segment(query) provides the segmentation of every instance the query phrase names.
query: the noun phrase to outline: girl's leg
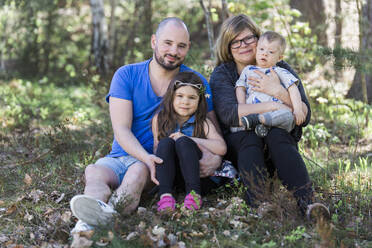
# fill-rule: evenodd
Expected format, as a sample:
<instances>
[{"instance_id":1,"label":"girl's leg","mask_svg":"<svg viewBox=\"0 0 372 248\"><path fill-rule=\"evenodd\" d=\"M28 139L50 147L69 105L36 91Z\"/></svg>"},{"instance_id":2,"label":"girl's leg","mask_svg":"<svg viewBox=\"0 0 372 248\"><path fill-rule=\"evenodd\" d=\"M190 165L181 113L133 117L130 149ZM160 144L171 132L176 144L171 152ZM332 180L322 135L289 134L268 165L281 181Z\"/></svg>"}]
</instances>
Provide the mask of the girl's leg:
<instances>
[{"instance_id":1,"label":"girl's leg","mask_svg":"<svg viewBox=\"0 0 372 248\"><path fill-rule=\"evenodd\" d=\"M247 188L246 197L247 205L256 206L257 199L263 196L263 191L267 176L267 171L265 167L264 154L263 150L264 146L263 140L256 135L254 131L240 131L240 132L228 134L225 138L228 148L228 157L233 163L237 164L239 172L244 184Z\"/></svg>"},{"instance_id":2,"label":"girl's leg","mask_svg":"<svg viewBox=\"0 0 372 248\"><path fill-rule=\"evenodd\" d=\"M202 153L195 142L188 137L184 136L176 140L175 146L182 174L185 182L186 194L189 194L193 189L196 194L201 194L199 161L202 156Z\"/></svg>"},{"instance_id":3,"label":"girl's leg","mask_svg":"<svg viewBox=\"0 0 372 248\"><path fill-rule=\"evenodd\" d=\"M277 170L279 178L288 189L289 190L294 191L294 195L302 212L304 213L307 207L312 201L312 188L307 169L305 164L297 148L297 144L291 135L283 129L277 128L272 128L266 138L265 136L265 141L268 146L272 161Z\"/></svg>"},{"instance_id":4,"label":"girl's leg","mask_svg":"<svg viewBox=\"0 0 372 248\"><path fill-rule=\"evenodd\" d=\"M163 163L156 166L156 177L159 182L159 196L166 194L172 194L174 181L176 170L176 160L175 141L171 138L166 137L160 140L157 148L156 155L162 159Z\"/></svg>"}]
</instances>

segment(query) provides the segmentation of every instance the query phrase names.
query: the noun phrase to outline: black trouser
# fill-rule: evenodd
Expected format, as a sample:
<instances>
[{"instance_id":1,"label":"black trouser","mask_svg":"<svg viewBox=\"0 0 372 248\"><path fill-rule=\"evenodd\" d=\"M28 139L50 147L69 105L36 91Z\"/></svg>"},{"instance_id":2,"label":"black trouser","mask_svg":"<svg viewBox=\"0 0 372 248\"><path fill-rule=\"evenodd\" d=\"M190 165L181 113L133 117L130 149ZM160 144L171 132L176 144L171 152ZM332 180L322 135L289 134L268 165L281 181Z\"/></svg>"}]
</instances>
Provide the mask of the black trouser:
<instances>
[{"instance_id":1,"label":"black trouser","mask_svg":"<svg viewBox=\"0 0 372 248\"><path fill-rule=\"evenodd\" d=\"M308 173L304 162L297 148L297 144L291 135L283 129L272 127L267 136L263 138L258 137L254 131L243 131L227 134L225 138L228 148L228 158L237 166L244 184L248 188L246 194L246 200L249 205L255 206L258 200L262 195L267 176L267 163L265 163L265 157L264 150L266 144L271 162L275 169L281 182L290 190L295 192L294 193L302 212L311 201L312 195L312 189Z\"/></svg>"},{"instance_id":2,"label":"black trouser","mask_svg":"<svg viewBox=\"0 0 372 248\"><path fill-rule=\"evenodd\" d=\"M172 193L175 185L177 185L181 182L185 181L185 189L187 194L194 190L196 194L201 194L201 185L200 176L199 161L202 156L202 153L195 142L191 139L185 136L183 136L175 141L171 138L164 138L160 140L157 148L156 155L163 159L163 163L156 165L156 177L159 182L159 195L166 193Z\"/></svg>"}]
</instances>

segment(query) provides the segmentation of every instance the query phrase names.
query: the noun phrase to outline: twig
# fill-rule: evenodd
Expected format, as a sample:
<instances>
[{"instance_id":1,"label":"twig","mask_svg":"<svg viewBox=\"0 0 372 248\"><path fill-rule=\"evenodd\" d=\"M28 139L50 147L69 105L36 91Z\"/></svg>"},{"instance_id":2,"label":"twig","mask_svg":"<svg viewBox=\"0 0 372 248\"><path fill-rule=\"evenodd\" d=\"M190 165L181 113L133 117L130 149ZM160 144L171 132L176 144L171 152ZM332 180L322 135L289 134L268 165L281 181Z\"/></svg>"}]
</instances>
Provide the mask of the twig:
<instances>
[{"instance_id":1,"label":"twig","mask_svg":"<svg viewBox=\"0 0 372 248\"><path fill-rule=\"evenodd\" d=\"M213 237L216 242L218 248L220 248L220 245L216 235L215 230L213 230L214 237Z\"/></svg>"},{"instance_id":2,"label":"twig","mask_svg":"<svg viewBox=\"0 0 372 248\"><path fill-rule=\"evenodd\" d=\"M17 166L28 164L29 164L38 160L42 158L46 155L52 150L50 149L29 160L23 161L19 163L12 164L6 165L2 168L6 169L10 169L13 168Z\"/></svg>"}]
</instances>

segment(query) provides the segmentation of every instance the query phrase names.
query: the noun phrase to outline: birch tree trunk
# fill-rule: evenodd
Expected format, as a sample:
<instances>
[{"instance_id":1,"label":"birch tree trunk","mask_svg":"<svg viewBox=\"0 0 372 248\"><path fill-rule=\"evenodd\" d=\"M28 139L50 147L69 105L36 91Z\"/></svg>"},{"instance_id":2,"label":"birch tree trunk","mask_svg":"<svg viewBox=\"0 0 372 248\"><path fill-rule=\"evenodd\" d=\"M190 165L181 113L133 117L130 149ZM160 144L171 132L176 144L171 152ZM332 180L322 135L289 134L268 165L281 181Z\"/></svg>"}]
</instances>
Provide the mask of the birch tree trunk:
<instances>
[{"instance_id":1,"label":"birch tree trunk","mask_svg":"<svg viewBox=\"0 0 372 248\"><path fill-rule=\"evenodd\" d=\"M336 25L335 34L335 48L339 47L340 49L342 46L342 30L343 18L341 8L341 0L336 0L335 9L335 21ZM335 72L335 77L336 81L342 81L342 75L341 71L342 61L340 58L336 58L335 61L335 68L334 66Z\"/></svg>"},{"instance_id":2,"label":"birch tree trunk","mask_svg":"<svg viewBox=\"0 0 372 248\"><path fill-rule=\"evenodd\" d=\"M362 57L362 53L366 58L361 57L362 60L365 61L364 66L365 68L358 68L354 78L353 83L347 95L347 97L353 98L359 100L370 103L372 102L372 74L371 70L366 68L368 62L368 56L370 56L372 49L372 0L367 0L365 4L361 7L362 3L360 0L356 0L360 17L359 22L359 29L360 35L359 34L360 43L359 52Z\"/></svg>"},{"instance_id":3,"label":"birch tree trunk","mask_svg":"<svg viewBox=\"0 0 372 248\"><path fill-rule=\"evenodd\" d=\"M214 36L213 27L211 23L210 13L209 9L206 8L203 2L203 0L199 0L199 2L203 10L205 17L207 29L208 34L208 38L210 50L211 58L212 60L214 57L214 49L213 51L214 43Z\"/></svg>"},{"instance_id":4,"label":"birch tree trunk","mask_svg":"<svg viewBox=\"0 0 372 248\"><path fill-rule=\"evenodd\" d=\"M223 22L228 18L229 14L227 5L226 0L221 0L222 4L222 22Z\"/></svg>"},{"instance_id":5,"label":"birch tree trunk","mask_svg":"<svg viewBox=\"0 0 372 248\"><path fill-rule=\"evenodd\" d=\"M107 32L107 28L105 20L103 0L90 0L90 3L92 15L92 36L91 55L93 55L93 65L97 67L99 74L104 75L108 71L107 54L108 47Z\"/></svg>"},{"instance_id":6,"label":"birch tree trunk","mask_svg":"<svg viewBox=\"0 0 372 248\"><path fill-rule=\"evenodd\" d=\"M117 4L117 0L110 0L111 11L110 18L109 29L108 48L108 64L109 68L116 68L116 66L114 63L114 57L116 50L117 45L116 34L116 24L115 11Z\"/></svg>"}]
</instances>

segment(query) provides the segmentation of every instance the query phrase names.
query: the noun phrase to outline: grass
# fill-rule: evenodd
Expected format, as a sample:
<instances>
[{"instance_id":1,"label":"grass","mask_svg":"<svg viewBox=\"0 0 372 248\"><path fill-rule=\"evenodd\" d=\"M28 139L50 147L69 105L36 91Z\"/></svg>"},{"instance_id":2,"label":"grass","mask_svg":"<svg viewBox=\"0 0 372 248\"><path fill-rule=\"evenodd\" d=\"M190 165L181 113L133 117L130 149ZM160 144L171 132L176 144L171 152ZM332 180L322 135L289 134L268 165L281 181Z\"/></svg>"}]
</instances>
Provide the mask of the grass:
<instances>
[{"instance_id":1,"label":"grass","mask_svg":"<svg viewBox=\"0 0 372 248\"><path fill-rule=\"evenodd\" d=\"M184 243L188 247L372 247L372 172L371 153L372 125L366 117L370 106L340 97L320 98L325 95L325 89L313 89L311 96L313 111L312 123L304 130L304 136L300 144L300 149L309 170L314 186L316 199L328 205L332 215L330 223L312 223L305 220L298 212L294 198L276 181L270 199L275 208L263 214L258 210L249 208L240 200L244 189L237 183L220 188L206 198L202 209L193 215L186 214L179 210L170 216L159 216L153 206L156 201L155 197L145 194L140 205L146 209L128 216L117 216L112 226L96 230L91 239L95 247L102 245L109 247L149 247ZM107 89L97 87L93 90L86 86L79 86L62 88L54 86L47 79L31 82L16 79L8 82L0 82L1 104L0 155L0 247L22 245L26 247L71 244L72 238L69 233L76 221L69 210L69 201L74 195L83 192L83 174L85 166L108 153L111 143L112 133L106 105L103 101Z\"/></svg>"}]
</instances>

